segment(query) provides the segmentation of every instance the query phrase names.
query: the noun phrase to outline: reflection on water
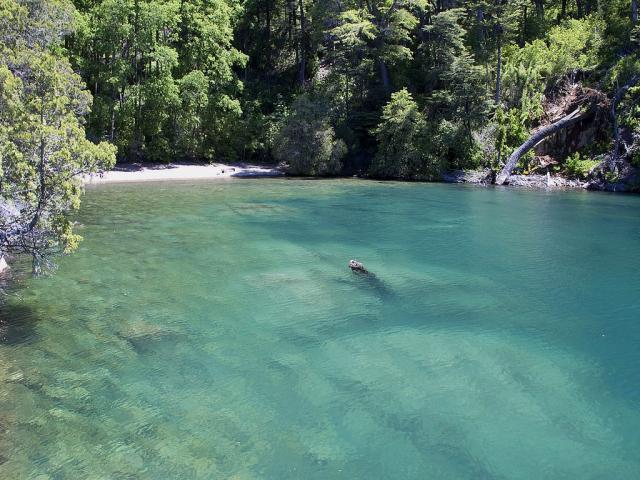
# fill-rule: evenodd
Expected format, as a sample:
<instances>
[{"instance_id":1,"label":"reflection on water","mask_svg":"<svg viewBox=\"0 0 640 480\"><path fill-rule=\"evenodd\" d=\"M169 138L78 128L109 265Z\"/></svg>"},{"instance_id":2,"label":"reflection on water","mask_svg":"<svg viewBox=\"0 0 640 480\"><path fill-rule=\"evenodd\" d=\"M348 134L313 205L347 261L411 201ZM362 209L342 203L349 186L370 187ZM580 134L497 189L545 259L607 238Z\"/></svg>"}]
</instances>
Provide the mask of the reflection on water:
<instances>
[{"instance_id":1,"label":"reflection on water","mask_svg":"<svg viewBox=\"0 0 640 480\"><path fill-rule=\"evenodd\" d=\"M640 302L640 198L594 194L527 192L432 185L341 181L274 180L104 186L89 190L79 219L85 239L78 254L62 259L56 275L25 282L0 310L0 478L236 479L423 478L454 479L635 478L640 468L640 351ZM375 275L354 275L345 264L357 256Z\"/></svg>"}]
</instances>

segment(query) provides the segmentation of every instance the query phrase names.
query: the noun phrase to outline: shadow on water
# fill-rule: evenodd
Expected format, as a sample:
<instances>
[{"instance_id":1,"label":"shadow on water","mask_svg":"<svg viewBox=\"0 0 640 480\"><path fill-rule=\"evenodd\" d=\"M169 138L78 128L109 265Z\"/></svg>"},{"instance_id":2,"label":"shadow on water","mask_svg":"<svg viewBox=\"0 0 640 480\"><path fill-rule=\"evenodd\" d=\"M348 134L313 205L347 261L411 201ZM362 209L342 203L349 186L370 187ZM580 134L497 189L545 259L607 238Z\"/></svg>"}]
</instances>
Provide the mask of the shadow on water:
<instances>
[{"instance_id":1,"label":"shadow on water","mask_svg":"<svg viewBox=\"0 0 640 480\"><path fill-rule=\"evenodd\" d=\"M371 272L367 273L352 272L352 280L348 282L357 285L358 288L371 292L377 296L382 300L392 299L395 295L393 291L386 283Z\"/></svg>"},{"instance_id":2,"label":"shadow on water","mask_svg":"<svg viewBox=\"0 0 640 480\"><path fill-rule=\"evenodd\" d=\"M132 336L128 336L117 333L117 337L125 341L130 345L136 353L141 355L158 353L162 348L162 352L169 353L180 347L179 343L184 340L183 335L172 332L157 332L159 333L154 333Z\"/></svg>"},{"instance_id":3,"label":"shadow on water","mask_svg":"<svg viewBox=\"0 0 640 480\"><path fill-rule=\"evenodd\" d=\"M0 303L0 345L16 345L29 343L35 339L36 333L35 326L38 320L37 315L34 310L25 305L12 303L11 299L5 299L0 300L5 303Z\"/></svg>"}]
</instances>

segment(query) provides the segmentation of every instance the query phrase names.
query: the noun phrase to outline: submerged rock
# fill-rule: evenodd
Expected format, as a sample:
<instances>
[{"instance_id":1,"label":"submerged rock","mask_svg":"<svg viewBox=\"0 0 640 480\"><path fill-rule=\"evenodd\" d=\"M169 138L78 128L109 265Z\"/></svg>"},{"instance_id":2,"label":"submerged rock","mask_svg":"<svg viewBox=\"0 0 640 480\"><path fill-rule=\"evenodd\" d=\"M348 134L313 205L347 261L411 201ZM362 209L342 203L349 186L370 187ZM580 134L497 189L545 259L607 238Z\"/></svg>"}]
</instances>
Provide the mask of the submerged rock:
<instances>
[{"instance_id":1,"label":"submerged rock","mask_svg":"<svg viewBox=\"0 0 640 480\"><path fill-rule=\"evenodd\" d=\"M119 337L120 336L128 339L146 337L160 337L174 335L176 332L172 329L163 326L150 323L140 319L134 319L123 324L118 330Z\"/></svg>"},{"instance_id":2,"label":"submerged rock","mask_svg":"<svg viewBox=\"0 0 640 480\"><path fill-rule=\"evenodd\" d=\"M171 339L175 339L181 334L173 329L151 323L138 319L124 323L116 333L118 337L128 342L136 351L140 353L150 348L150 346L162 340Z\"/></svg>"}]
</instances>

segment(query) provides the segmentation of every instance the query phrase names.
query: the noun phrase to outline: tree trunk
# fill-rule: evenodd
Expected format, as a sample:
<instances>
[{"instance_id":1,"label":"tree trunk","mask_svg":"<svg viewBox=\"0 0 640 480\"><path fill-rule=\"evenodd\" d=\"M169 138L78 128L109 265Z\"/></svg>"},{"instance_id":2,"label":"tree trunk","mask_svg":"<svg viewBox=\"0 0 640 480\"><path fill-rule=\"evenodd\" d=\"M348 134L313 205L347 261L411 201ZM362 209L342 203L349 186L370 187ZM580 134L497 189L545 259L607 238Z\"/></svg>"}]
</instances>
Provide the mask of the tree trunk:
<instances>
[{"instance_id":1,"label":"tree trunk","mask_svg":"<svg viewBox=\"0 0 640 480\"><path fill-rule=\"evenodd\" d=\"M110 129L109 138L111 143L115 142L114 141L115 135L115 107L117 99L117 87L114 85L111 86L112 90L110 110ZM111 56L110 65L111 75L113 76L114 67L115 61L115 51L112 51Z\"/></svg>"},{"instance_id":2,"label":"tree trunk","mask_svg":"<svg viewBox=\"0 0 640 480\"><path fill-rule=\"evenodd\" d=\"M496 80L495 97L495 101L496 105L500 105L501 93L501 77L502 55L502 35L501 30L498 35L497 56L498 56L497 61L497 73ZM499 26L500 30L503 27Z\"/></svg>"},{"instance_id":3,"label":"tree trunk","mask_svg":"<svg viewBox=\"0 0 640 480\"><path fill-rule=\"evenodd\" d=\"M142 58L140 62L138 56L139 40L139 14L140 16L139 0L135 0L134 9L134 83L136 86L135 110L133 118L134 123L133 130L133 138L129 146L131 159L137 159L138 152L139 150L138 141L140 137L141 109L140 91L141 77L140 72L141 74L140 64L144 62Z\"/></svg>"},{"instance_id":4,"label":"tree trunk","mask_svg":"<svg viewBox=\"0 0 640 480\"><path fill-rule=\"evenodd\" d=\"M271 0L267 0L266 5L266 40L265 42L267 51L266 56L267 71L271 72L272 62L271 39Z\"/></svg>"},{"instance_id":5,"label":"tree trunk","mask_svg":"<svg viewBox=\"0 0 640 480\"><path fill-rule=\"evenodd\" d=\"M526 38L527 16L527 8L528 7L524 6L523 11L522 23L521 28L519 33L519 37L518 44L521 49L525 46Z\"/></svg>"},{"instance_id":6,"label":"tree trunk","mask_svg":"<svg viewBox=\"0 0 640 480\"><path fill-rule=\"evenodd\" d=\"M536 11L538 16L541 18L545 17L544 16L544 0L535 0Z\"/></svg>"},{"instance_id":7,"label":"tree trunk","mask_svg":"<svg viewBox=\"0 0 640 480\"><path fill-rule=\"evenodd\" d=\"M389 76L388 69L385 63L381 58L378 62L379 63L379 67L381 79L386 96L390 95L391 91L390 81Z\"/></svg>"},{"instance_id":8,"label":"tree trunk","mask_svg":"<svg viewBox=\"0 0 640 480\"><path fill-rule=\"evenodd\" d=\"M46 142L44 133L43 131L40 136L38 171L39 182L38 189L38 203L33 216L28 225L28 231L33 231L37 224L45 204L46 190ZM44 97L41 98L40 117L40 125L43 130L46 125L44 105Z\"/></svg>"},{"instance_id":9,"label":"tree trunk","mask_svg":"<svg viewBox=\"0 0 640 480\"><path fill-rule=\"evenodd\" d=\"M181 42L186 43L188 34L187 29L184 12L185 0L180 0L179 16L180 20L179 27L179 36Z\"/></svg>"},{"instance_id":10,"label":"tree trunk","mask_svg":"<svg viewBox=\"0 0 640 480\"><path fill-rule=\"evenodd\" d=\"M635 25L638 23L638 4L637 0L631 0L631 16L632 24Z\"/></svg>"},{"instance_id":11,"label":"tree trunk","mask_svg":"<svg viewBox=\"0 0 640 480\"><path fill-rule=\"evenodd\" d=\"M300 26L301 30L300 43L300 58L299 77L299 81L302 88L304 88L305 81L306 59L306 23L303 0L299 0L300 18Z\"/></svg>"},{"instance_id":12,"label":"tree trunk","mask_svg":"<svg viewBox=\"0 0 640 480\"><path fill-rule=\"evenodd\" d=\"M506 183L516 165L522 156L547 137L559 131L577 123L587 118L594 113L594 109L591 108L580 115L580 109L576 109L574 112L551 124L540 129L529 137L520 147L513 152L496 178L496 184L499 185Z\"/></svg>"},{"instance_id":13,"label":"tree trunk","mask_svg":"<svg viewBox=\"0 0 640 480\"><path fill-rule=\"evenodd\" d=\"M567 0L562 0L561 7L561 17L563 20L566 16L566 12Z\"/></svg>"},{"instance_id":14,"label":"tree trunk","mask_svg":"<svg viewBox=\"0 0 640 480\"><path fill-rule=\"evenodd\" d=\"M115 134L115 101L116 103L115 94L115 89L114 91L114 95L112 99L110 110L110 128L109 139L112 144L114 142Z\"/></svg>"},{"instance_id":15,"label":"tree trunk","mask_svg":"<svg viewBox=\"0 0 640 480\"><path fill-rule=\"evenodd\" d=\"M478 27L477 33L478 37L478 43L480 48L484 49L485 39L485 33L484 18L485 20L484 11L482 7L483 6L479 6L476 11L476 19Z\"/></svg>"},{"instance_id":16,"label":"tree trunk","mask_svg":"<svg viewBox=\"0 0 640 480\"><path fill-rule=\"evenodd\" d=\"M636 75L626 84L617 90L611 104L611 114L614 142L614 146L612 154L612 164L618 160L620 145L621 142L616 110L618 105L628 90L640 82L640 75Z\"/></svg>"}]
</instances>

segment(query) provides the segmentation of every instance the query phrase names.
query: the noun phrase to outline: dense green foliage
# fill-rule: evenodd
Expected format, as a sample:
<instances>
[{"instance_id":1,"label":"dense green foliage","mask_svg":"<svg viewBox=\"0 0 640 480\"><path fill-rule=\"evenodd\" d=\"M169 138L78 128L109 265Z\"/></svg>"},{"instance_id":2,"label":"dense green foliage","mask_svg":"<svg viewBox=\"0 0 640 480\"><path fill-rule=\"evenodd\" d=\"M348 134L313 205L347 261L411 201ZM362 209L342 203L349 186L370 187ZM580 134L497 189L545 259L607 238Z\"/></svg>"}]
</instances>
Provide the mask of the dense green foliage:
<instances>
[{"instance_id":1,"label":"dense green foliage","mask_svg":"<svg viewBox=\"0 0 640 480\"><path fill-rule=\"evenodd\" d=\"M435 178L440 169L484 167L497 168L514 149L527 138L533 128L548 120L548 106L558 98L564 84L577 83L605 93L610 99L638 70L639 27L633 16L635 0L480 0L384 1L358 2L253 0L245 3L235 34L235 46L248 55L248 62L241 74L245 86L241 99L244 138L234 157L267 160L273 158L275 143L283 141L289 129L274 137L269 134L280 125L282 116L295 114L291 106L299 94L329 102L327 117L337 136L349 147L343 163L345 173L356 171L382 177ZM637 128L637 89L628 91L617 114L627 133ZM614 144L609 131L609 142L599 142L600 152L590 148L590 154L606 153ZM407 131L392 131L400 125L411 126ZM628 134L626 148L634 150ZM399 97L392 97L392 93L407 90ZM529 163L534 153L530 153L523 160Z\"/></svg>"},{"instance_id":2,"label":"dense green foliage","mask_svg":"<svg viewBox=\"0 0 640 480\"><path fill-rule=\"evenodd\" d=\"M597 166L599 162L596 160L584 159L580 158L580 153L576 153L568 158L565 163L565 169L566 173L572 176L579 178L586 178L589 174L591 170Z\"/></svg>"},{"instance_id":3,"label":"dense green foliage","mask_svg":"<svg viewBox=\"0 0 640 480\"><path fill-rule=\"evenodd\" d=\"M326 107L317 100L311 99L305 95L300 95L293 104L292 111L284 120L278 131L274 153L276 159L288 163L291 173L306 175L334 175L339 173L342 167L341 160L346 152L346 146L342 140L336 140L334 131L328 121L326 114Z\"/></svg>"},{"instance_id":4,"label":"dense green foliage","mask_svg":"<svg viewBox=\"0 0 640 480\"><path fill-rule=\"evenodd\" d=\"M66 35L66 51L95 99L87 128L90 139L109 141L117 146L119 160L281 161L290 165L291 172L317 175L356 172L388 177L436 178L441 169L496 167L547 117L544 106L554 99L562 82L578 82L603 91L611 97L637 71L640 31L633 13L638 0L411 0L334 1L330 0L75 0L76 30ZM637 132L637 92L632 89L624 98L618 113L623 130ZM384 131L411 124L411 132ZM627 151L634 149L625 133Z\"/></svg>"},{"instance_id":5,"label":"dense green foliage","mask_svg":"<svg viewBox=\"0 0 640 480\"><path fill-rule=\"evenodd\" d=\"M78 207L82 184L78 176L110 166L114 160L115 149L105 142L97 145L86 139L82 116L90 110L91 98L79 76L75 74L60 48L61 37L70 33L73 16L73 7L63 1L30 2L22 5L13 0L0 0L0 105L0 253L31 253L36 271L49 253L63 249L72 251L80 238L74 234L65 212Z\"/></svg>"},{"instance_id":6,"label":"dense green foliage","mask_svg":"<svg viewBox=\"0 0 640 480\"><path fill-rule=\"evenodd\" d=\"M374 133L378 141L379 146L371 168L373 174L380 177L403 178L420 178L429 174L430 166L424 154L426 149L422 148L426 134L426 123L419 112L417 104L407 90L404 89L392 94L390 102L384 106L381 121Z\"/></svg>"},{"instance_id":7,"label":"dense green foliage","mask_svg":"<svg viewBox=\"0 0 640 480\"><path fill-rule=\"evenodd\" d=\"M240 100L241 85L233 68L243 66L247 58L232 46L233 27L241 8L239 4L222 0L202 1L152 0L105 0L92 2L76 2L80 27L67 41L72 57L94 97L94 109L90 118L89 133L96 138L107 139L117 145L120 158L166 161L174 157L210 159L227 153L236 123L241 115Z\"/></svg>"}]
</instances>

